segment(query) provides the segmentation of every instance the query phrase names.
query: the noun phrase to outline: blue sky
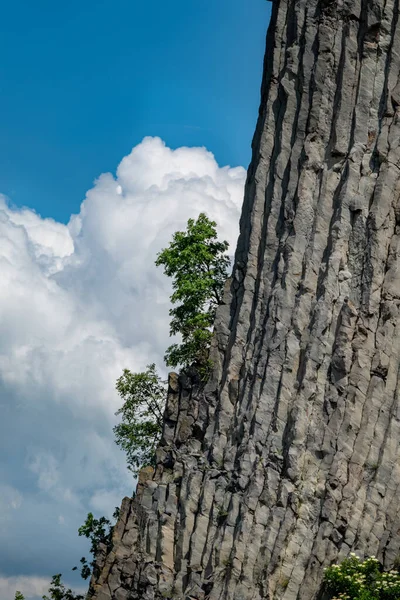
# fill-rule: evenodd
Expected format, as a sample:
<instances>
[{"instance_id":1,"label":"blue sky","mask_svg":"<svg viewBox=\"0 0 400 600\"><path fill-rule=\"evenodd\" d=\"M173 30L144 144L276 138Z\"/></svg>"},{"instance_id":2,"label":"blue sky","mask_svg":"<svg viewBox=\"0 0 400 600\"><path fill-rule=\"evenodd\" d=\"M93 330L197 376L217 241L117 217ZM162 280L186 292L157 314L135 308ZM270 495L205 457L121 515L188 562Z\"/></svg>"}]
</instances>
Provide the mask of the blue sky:
<instances>
[{"instance_id":1,"label":"blue sky","mask_svg":"<svg viewBox=\"0 0 400 600\"><path fill-rule=\"evenodd\" d=\"M159 135L171 147L204 145L214 153L219 164L248 165L250 142L257 114L263 49L270 4L263 0L146 0L71 0L67 2L18 0L3 4L0 25L0 50L2 57L0 68L0 190L16 204L32 206L44 217L51 216L66 223L72 211L77 213L85 192L101 172L114 169L123 155L148 135Z\"/></svg>"},{"instance_id":2,"label":"blue sky","mask_svg":"<svg viewBox=\"0 0 400 600\"><path fill-rule=\"evenodd\" d=\"M42 597L53 574L61 571L69 585L80 587L81 581L70 569L89 548L76 532L88 513L111 516L123 496L132 494L134 482L111 432L120 403L114 383L125 367L137 372L153 361L164 375L163 353L168 345L170 283L154 265L155 257L176 231L203 210L217 221L221 237L228 240L234 253L251 141L258 113L262 63L271 4L263 0L128 0L67 2L17 0L3 5L0 28L0 264L2 283L0 304L0 455L8 459L0 462L0 599L13 600L17 588L30 600Z\"/></svg>"}]
</instances>

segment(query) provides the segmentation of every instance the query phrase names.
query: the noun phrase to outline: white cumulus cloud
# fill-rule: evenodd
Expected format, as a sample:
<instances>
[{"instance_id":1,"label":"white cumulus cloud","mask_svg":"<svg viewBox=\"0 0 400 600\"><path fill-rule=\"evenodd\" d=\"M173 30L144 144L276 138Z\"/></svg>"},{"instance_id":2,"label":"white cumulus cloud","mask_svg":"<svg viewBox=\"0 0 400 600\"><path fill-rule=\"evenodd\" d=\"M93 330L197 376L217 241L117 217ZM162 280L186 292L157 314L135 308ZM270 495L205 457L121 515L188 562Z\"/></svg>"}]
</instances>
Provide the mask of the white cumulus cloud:
<instances>
[{"instance_id":1,"label":"white cumulus cloud","mask_svg":"<svg viewBox=\"0 0 400 600\"><path fill-rule=\"evenodd\" d=\"M101 175L86 195L78 215L73 215L67 225L42 218L29 208L14 209L0 196L0 269L2 280L0 300L0 453L8 458L0 467L0 508L5 510L0 525L0 593L1 600L13 600L15 589L38 595L54 573L65 572L69 585L80 582L69 575L71 569L88 548L76 532L89 511L110 516L123 496L132 492L133 480L126 468L124 455L114 444L112 431L119 402L114 383L124 367L140 371L151 361L163 368L162 357L169 343L168 322L170 283L154 264L157 253L166 246L176 230L185 228L187 220L203 211L217 221L220 238L229 240L233 254L236 242L245 176L244 168L219 167L212 154L203 148L169 148L158 138L145 138L119 165L115 176L110 173Z\"/></svg>"}]
</instances>

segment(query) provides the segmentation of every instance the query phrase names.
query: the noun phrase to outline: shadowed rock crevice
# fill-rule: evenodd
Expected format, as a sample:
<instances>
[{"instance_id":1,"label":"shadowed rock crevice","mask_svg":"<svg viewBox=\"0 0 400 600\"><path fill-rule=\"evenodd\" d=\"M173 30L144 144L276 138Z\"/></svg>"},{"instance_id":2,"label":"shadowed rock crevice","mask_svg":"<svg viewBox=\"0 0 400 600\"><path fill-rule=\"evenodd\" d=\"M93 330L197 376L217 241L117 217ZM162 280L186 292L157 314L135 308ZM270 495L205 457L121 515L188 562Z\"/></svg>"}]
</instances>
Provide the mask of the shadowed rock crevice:
<instances>
[{"instance_id":1,"label":"shadowed rock crevice","mask_svg":"<svg viewBox=\"0 0 400 600\"><path fill-rule=\"evenodd\" d=\"M399 311L400 307L400 99L399 84L400 58L399 0L274 0L268 35L259 116L253 143L233 274L226 286L223 304L218 309L211 357L215 369L204 387L194 372L182 377L171 375L161 444L158 450L156 469L142 471L136 497L124 500L110 553L100 553L88 596L94 600L279 600L314 600L321 597L322 568L354 551L363 556L374 554L389 569L400 554L400 377Z\"/></svg>"}]
</instances>

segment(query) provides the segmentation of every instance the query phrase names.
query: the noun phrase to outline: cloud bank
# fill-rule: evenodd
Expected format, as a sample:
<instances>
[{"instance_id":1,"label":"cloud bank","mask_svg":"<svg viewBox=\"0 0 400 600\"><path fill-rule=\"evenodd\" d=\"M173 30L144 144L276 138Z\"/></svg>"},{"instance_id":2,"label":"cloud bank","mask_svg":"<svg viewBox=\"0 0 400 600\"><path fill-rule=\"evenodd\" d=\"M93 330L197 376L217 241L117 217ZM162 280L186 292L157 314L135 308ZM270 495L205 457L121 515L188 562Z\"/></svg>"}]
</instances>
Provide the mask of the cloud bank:
<instances>
[{"instance_id":1,"label":"cloud bank","mask_svg":"<svg viewBox=\"0 0 400 600\"><path fill-rule=\"evenodd\" d=\"M20 589L28 599L43 594L53 573L63 572L68 585L82 586L82 582L72 576L70 570L87 551L87 544L76 534L89 509L96 514L110 516L123 497L132 493L134 482L125 465L125 457L114 443L112 431L119 402L114 385L123 368L140 371L151 361L163 369L162 357L170 341L168 336L169 282L153 264L157 253L166 246L176 230L185 228L187 219L204 211L217 222L221 238L229 241L233 253L236 243L245 176L244 168L219 167L212 154L201 148L170 149L158 138L145 138L119 165L115 176L109 173L101 175L86 195L78 215L73 215L67 225L43 218L30 209L14 209L0 195L0 270L2 278L0 303L0 450L7 460L0 463L0 597L4 600L13 600L15 589Z\"/></svg>"}]
</instances>

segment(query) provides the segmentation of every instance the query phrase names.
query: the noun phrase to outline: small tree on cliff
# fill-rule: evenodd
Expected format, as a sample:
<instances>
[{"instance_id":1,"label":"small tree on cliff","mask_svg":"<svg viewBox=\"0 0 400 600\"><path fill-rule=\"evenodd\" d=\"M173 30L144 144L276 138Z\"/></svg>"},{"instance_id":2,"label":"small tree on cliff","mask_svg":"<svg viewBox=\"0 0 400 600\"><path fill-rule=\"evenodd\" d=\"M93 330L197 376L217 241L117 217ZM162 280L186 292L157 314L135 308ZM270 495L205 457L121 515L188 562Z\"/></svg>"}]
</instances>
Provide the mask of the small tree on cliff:
<instances>
[{"instance_id":1,"label":"small tree on cliff","mask_svg":"<svg viewBox=\"0 0 400 600\"><path fill-rule=\"evenodd\" d=\"M163 415L167 390L166 383L157 373L155 364L147 365L146 372L133 373L125 368L122 376L117 380L116 388L124 402L122 407L115 413L122 416L122 422L114 427L116 442L126 453L129 470L136 474L141 467L152 464L154 459L154 455L161 436Z\"/></svg>"},{"instance_id":2,"label":"small tree on cliff","mask_svg":"<svg viewBox=\"0 0 400 600\"><path fill-rule=\"evenodd\" d=\"M80 558L81 566L81 575L83 579L87 579L91 574L99 548L99 544L105 544L107 550L111 548L112 542L112 535L114 527L109 520L103 516L98 519L95 519L92 513L88 513L85 523L78 529L79 536L84 536L90 540L91 544L90 552L91 552L93 560L89 563L85 557ZM120 509L116 507L112 517L116 520L119 518ZM76 566L71 570L77 570Z\"/></svg>"},{"instance_id":3,"label":"small tree on cliff","mask_svg":"<svg viewBox=\"0 0 400 600\"><path fill-rule=\"evenodd\" d=\"M174 344L167 349L165 359L168 366L175 367L180 365L186 368L195 364L203 373L207 372L209 348L212 334L211 330L217 306L221 303L222 290L227 276L229 258L224 254L228 248L228 241L220 242L217 238L216 223L209 220L205 214L201 213L197 220L189 219L186 232L176 232L169 246L158 254L156 265L164 265L164 273L173 279L172 304L180 304L171 310L170 335L181 334L182 344ZM124 403L115 415L122 415L122 422L114 427L116 442L126 453L129 469L135 474L144 466L153 464L155 452L161 436L163 416L167 391L166 382L161 379L156 370L155 364L147 365L146 372L134 373L125 368L122 376L117 380L117 389Z\"/></svg>"},{"instance_id":4,"label":"small tree on cliff","mask_svg":"<svg viewBox=\"0 0 400 600\"><path fill-rule=\"evenodd\" d=\"M211 328L214 321L216 308L221 302L222 293L230 262L229 257L225 254L229 246L227 241L218 241L215 222L208 219L205 213L201 213L197 220L188 219L187 230L176 232L168 248L162 250L158 255L155 265L164 267L164 273L173 279L173 293L170 301L177 306L171 309L170 336L180 334L182 338L181 344L173 344L166 350L165 359L167 366L175 368L179 365L186 368L194 364L203 369L208 365L208 355L212 334Z\"/></svg>"}]
</instances>

